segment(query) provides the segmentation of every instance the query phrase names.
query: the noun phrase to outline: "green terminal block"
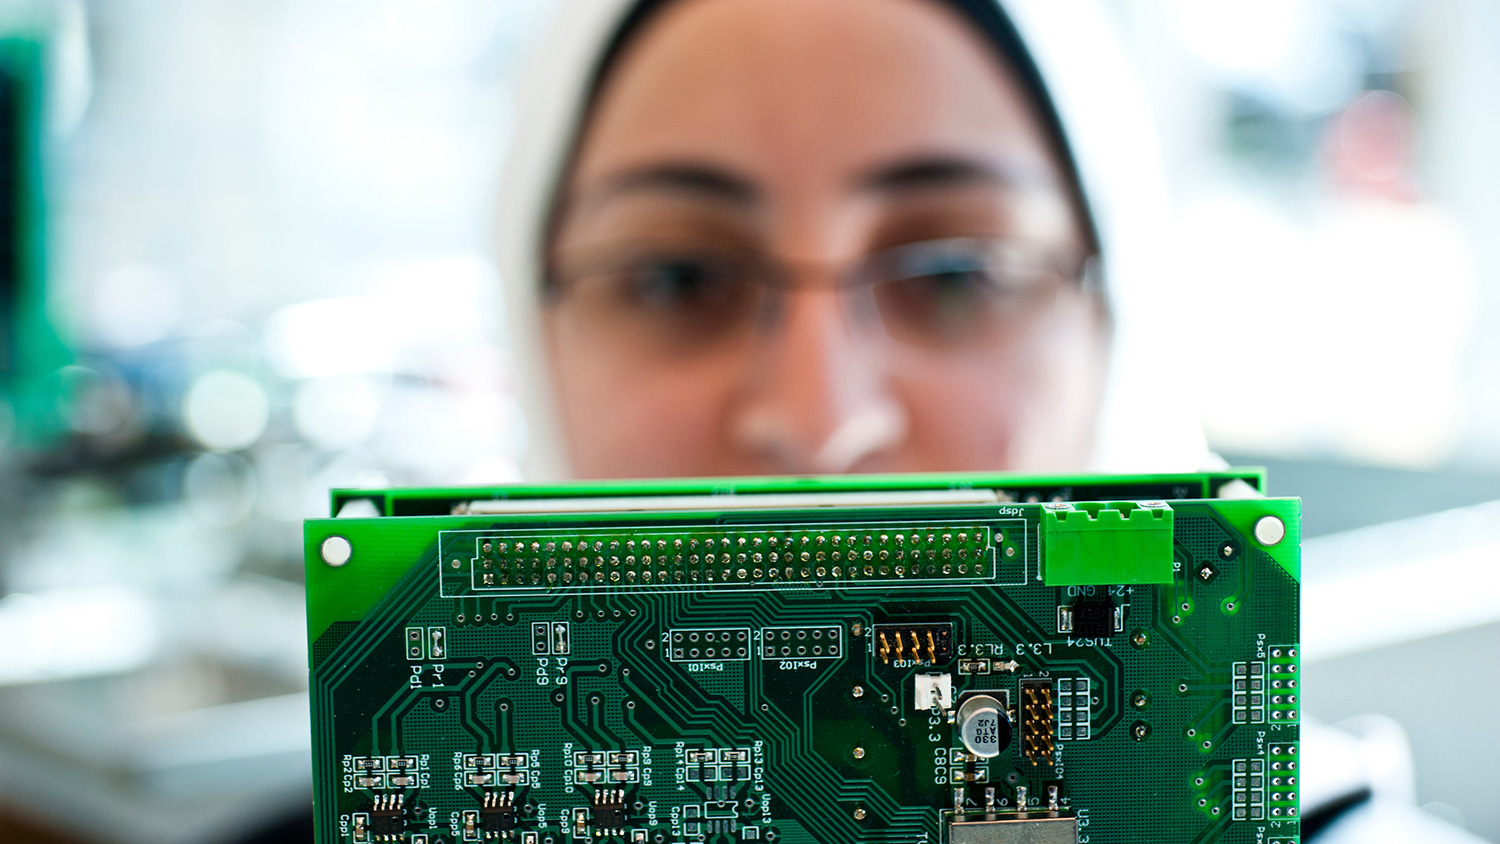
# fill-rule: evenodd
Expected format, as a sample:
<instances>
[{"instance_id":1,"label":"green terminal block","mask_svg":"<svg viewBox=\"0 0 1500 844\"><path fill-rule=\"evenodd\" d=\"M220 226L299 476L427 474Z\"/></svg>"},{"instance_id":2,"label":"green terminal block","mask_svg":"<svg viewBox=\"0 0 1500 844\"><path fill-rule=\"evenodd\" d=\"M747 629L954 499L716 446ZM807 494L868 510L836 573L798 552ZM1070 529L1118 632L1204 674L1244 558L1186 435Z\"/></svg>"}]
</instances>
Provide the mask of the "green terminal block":
<instances>
[{"instance_id":1,"label":"green terminal block","mask_svg":"<svg viewBox=\"0 0 1500 844\"><path fill-rule=\"evenodd\" d=\"M1043 580L1049 586L1136 584L1167 584L1173 581L1173 510L1164 501L1147 502L1053 503L1045 506L1041 514L1043 549Z\"/></svg>"}]
</instances>

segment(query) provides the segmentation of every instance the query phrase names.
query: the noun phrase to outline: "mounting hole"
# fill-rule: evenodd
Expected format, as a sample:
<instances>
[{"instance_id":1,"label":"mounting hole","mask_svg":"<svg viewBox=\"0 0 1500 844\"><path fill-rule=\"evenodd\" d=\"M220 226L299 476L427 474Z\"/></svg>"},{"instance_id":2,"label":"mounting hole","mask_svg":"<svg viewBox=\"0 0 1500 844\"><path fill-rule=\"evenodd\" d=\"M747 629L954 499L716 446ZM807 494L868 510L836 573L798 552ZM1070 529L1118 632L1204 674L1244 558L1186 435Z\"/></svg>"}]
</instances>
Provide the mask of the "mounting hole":
<instances>
[{"instance_id":1,"label":"mounting hole","mask_svg":"<svg viewBox=\"0 0 1500 844\"><path fill-rule=\"evenodd\" d=\"M332 567L340 567L348 563L352 556L352 545L345 537L335 535L327 537L321 544L320 549L321 558L328 565Z\"/></svg>"},{"instance_id":2,"label":"mounting hole","mask_svg":"<svg viewBox=\"0 0 1500 844\"><path fill-rule=\"evenodd\" d=\"M1269 547L1277 545L1286 537L1286 525L1279 517L1272 515L1267 515L1256 521L1253 529L1256 540L1263 545Z\"/></svg>"}]
</instances>

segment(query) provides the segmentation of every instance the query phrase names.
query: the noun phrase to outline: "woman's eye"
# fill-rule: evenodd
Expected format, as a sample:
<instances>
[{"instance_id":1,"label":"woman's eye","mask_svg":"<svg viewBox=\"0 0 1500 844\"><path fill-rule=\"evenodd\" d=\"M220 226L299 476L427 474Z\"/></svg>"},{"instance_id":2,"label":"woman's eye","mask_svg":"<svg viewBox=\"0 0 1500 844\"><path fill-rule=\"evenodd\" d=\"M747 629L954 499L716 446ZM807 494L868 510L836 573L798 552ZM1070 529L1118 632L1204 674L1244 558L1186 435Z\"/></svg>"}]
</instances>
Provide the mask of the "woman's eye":
<instances>
[{"instance_id":1,"label":"woman's eye","mask_svg":"<svg viewBox=\"0 0 1500 844\"><path fill-rule=\"evenodd\" d=\"M929 284L947 291L977 291L990 286L988 274L979 268L961 268L955 267L927 273L920 277Z\"/></svg>"},{"instance_id":2,"label":"woman's eye","mask_svg":"<svg viewBox=\"0 0 1500 844\"><path fill-rule=\"evenodd\" d=\"M611 308L618 319L647 319L655 321L691 322L704 327L717 326L743 317L742 311L753 307L754 294L734 263L695 258L642 260L622 269L611 280Z\"/></svg>"},{"instance_id":3,"label":"woman's eye","mask_svg":"<svg viewBox=\"0 0 1500 844\"><path fill-rule=\"evenodd\" d=\"M911 295L951 301L980 299L993 296L999 292L990 275L983 266L951 264L943 267L933 267L907 276L901 283Z\"/></svg>"},{"instance_id":4,"label":"woman's eye","mask_svg":"<svg viewBox=\"0 0 1500 844\"><path fill-rule=\"evenodd\" d=\"M641 305L660 308L677 307L711 298L726 283L722 273L703 262L678 260L644 264L634 268L629 272L627 294Z\"/></svg>"},{"instance_id":5,"label":"woman's eye","mask_svg":"<svg viewBox=\"0 0 1500 844\"><path fill-rule=\"evenodd\" d=\"M948 347L982 343L995 339L1009 317L1024 302L1027 285L1000 272L995 263L985 255L971 254L963 250L948 250L938 254L909 255L890 269L890 280L877 283L874 288L875 304L881 320L894 339L921 346Z\"/></svg>"}]
</instances>

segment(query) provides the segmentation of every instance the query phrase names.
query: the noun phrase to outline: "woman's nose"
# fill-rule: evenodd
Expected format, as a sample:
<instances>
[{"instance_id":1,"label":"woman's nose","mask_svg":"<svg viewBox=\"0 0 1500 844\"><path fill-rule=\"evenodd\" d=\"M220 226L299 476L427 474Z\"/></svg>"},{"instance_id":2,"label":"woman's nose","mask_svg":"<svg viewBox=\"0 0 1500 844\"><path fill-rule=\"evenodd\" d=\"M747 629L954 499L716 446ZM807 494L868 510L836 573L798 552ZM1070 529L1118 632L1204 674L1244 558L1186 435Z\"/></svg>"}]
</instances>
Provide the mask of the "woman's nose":
<instances>
[{"instance_id":1,"label":"woman's nose","mask_svg":"<svg viewBox=\"0 0 1500 844\"><path fill-rule=\"evenodd\" d=\"M798 474L873 471L891 457L905 437L909 421L871 344L852 335L835 289L823 288L786 293L773 330L762 337L729 407L728 434L732 447L767 465L769 471Z\"/></svg>"}]
</instances>

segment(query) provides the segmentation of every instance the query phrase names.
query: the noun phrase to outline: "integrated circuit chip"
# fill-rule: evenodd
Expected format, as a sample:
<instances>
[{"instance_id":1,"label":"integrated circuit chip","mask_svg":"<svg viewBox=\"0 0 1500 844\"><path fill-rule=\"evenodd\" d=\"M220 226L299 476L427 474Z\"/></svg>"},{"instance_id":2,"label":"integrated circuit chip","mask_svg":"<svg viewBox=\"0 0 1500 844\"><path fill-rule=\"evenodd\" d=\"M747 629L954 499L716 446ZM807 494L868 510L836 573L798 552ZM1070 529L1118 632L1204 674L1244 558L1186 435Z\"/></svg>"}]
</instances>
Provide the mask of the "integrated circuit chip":
<instances>
[{"instance_id":1,"label":"integrated circuit chip","mask_svg":"<svg viewBox=\"0 0 1500 844\"><path fill-rule=\"evenodd\" d=\"M399 839L405 831L406 827L404 796L399 794L382 794L369 809L370 829L374 841L394 841Z\"/></svg>"},{"instance_id":2,"label":"integrated circuit chip","mask_svg":"<svg viewBox=\"0 0 1500 844\"><path fill-rule=\"evenodd\" d=\"M616 834L624 828L628 821L627 809L623 788L605 788L593 793L591 806L590 824L596 832L607 834Z\"/></svg>"},{"instance_id":3,"label":"integrated circuit chip","mask_svg":"<svg viewBox=\"0 0 1500 844\"><path fill-rule=\"evenodd\" d=\"M507 836L518 827L518 816L513 794L509 792L486 792L479 814L479 828L486 837Z\"/></svg>"},{"instance_id":4,"label":"integrated circuit chip","mask_svg":"<svg viewBox=\"0 0 1500 844\"><path fill-rule=\"evenodd\" d=\"M1111 638L1115 632L1116 605L1110 597L1087 597L1075 600L1071 606L1072 631L1076 636L1092 638Z\"/></svg>"}]
</instances>

